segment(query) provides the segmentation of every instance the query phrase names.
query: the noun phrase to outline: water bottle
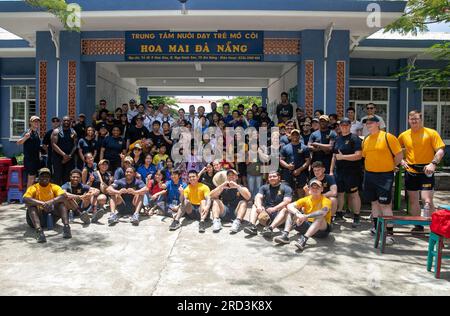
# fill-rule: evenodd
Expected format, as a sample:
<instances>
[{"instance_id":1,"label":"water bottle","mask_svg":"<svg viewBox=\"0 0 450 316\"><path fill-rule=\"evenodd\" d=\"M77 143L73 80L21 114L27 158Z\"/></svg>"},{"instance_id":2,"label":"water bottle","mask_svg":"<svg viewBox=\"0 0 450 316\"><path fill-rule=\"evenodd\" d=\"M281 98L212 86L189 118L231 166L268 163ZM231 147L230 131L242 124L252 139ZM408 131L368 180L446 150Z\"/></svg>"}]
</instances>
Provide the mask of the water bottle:
<instances>
[{"instance_id":1,"label":"water bottle","mask_svg":"<svg viewBox=\"0 0 450 316\"><path fill-rule=\"evenodd\" d=\"M53 230L54 227L53 222L53 217L51 213L49 212L47 215L47 226L48 230Z\"/></svg>"},{"instance_id":2,"label":"water bottle","mask_svg":"<svg viewBox=\"0 0 450 316\"><path fill-rule=\"evenodd\" d=\"M422 211L423 212L422 217L426 217L427 218L431 217L431 208L429 203L425 203L424 207Z\"/></svg>"},{"instance_id":3,"label":"water bottle","mask_svg":"<svg viewBox=\"0 0 450 316\"><path fill-rule=\"evenodd\" d=\"M73 210L70 210L69 213L69 222L72 223L74 222L74 214Z\"/></svg>"}]
</instances>

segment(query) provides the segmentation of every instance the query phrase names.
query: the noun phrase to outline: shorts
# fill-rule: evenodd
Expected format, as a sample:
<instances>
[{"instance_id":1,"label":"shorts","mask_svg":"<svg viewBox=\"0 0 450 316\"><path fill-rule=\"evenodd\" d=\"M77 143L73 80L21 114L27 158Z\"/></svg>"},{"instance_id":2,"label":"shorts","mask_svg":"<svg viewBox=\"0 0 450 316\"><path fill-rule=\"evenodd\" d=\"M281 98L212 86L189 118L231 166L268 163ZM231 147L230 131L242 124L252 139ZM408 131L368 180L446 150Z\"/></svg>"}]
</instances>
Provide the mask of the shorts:
<instances>
[{"instance_id":1,"label":"shorts","mask_svg":"<svg viewBox=\"0 0 450 316\"><path fill-rule=\"evenodd\" d=\"M246 177L247 175L247 166L245 162L243 163L238 163L237 167L237 171L238 171L240 177Z\"/></svg>"},{"instance_id":2,"label":"shorts","mask_svg":"<svg viewBox=\"0 0 450 316\"><path fill-rule=\"evenodd\" d=\"M192 213L190 214L186 213L186 217L192 220L199 220L201 219L200 206L201 205L192 205Z\"/></svg>"},{"instance_id":3,"label":"shorts","mask_svg":"<svg viewBox=\"0 0 450 316\"><path fill-rule=\"evenodd\" d=\"M394 180L394 172L383 172L379 173L369 172L365 171L363 186L364 194L368 200L372 202L377 201L381 204L386 205L390 204L392 200L392 191Z\"/></svg>"},{"instance_id":4,"label":"shorts","mask_svg":"<svg viewBox=\"0 0 450 316\"><path fill-rule=\"evenodd\" d=\"M283 180L293 189L302 189L308 182L308 178L307 171L303 172L298 176L296 177L292 175L291 171L286 171L290 173L283 172Z\"/></svg>"},{"instance_id":5,"label":"shorts","mask_svg":"<svg viewBox=\"0 0 450 316\"><path fill-rule=\"evenodd\" d=\"M300 226L294 225L294 229L303 235L307 232L313 223L308 221L306 221ZM320 230L312 237L321 238L327 238L331 231L331 225L327 223L327 229L325 230Z\"/></svg>"},{"instance_id":6,"label":"shorts","mask_svg":"<svg viewBox=\"0 0 450 316\"><path fill-rule=\"evenodd\" d=\"M408 191L430 191L434 190L435 183L435 179L434 174L430 177L423 173L415 173L405 172L405 189Z\"/></svg>"},{"instance_id":7,"label":"shorts","mask_svg":"<svg viewBox=\"0 0 450 316\"><path fill-rule=\"evenodd\" d=\"M136 210L135 206L131 203L126 203L126 202L117 206L117 212L121 215L130 215L134 214Z\"/></svg>"},{"instance_id":8,"label":"shorts","mask_svg":"<svg viewBox=\"0 0 450 316\"><path fill-rule=\"evenodd\" d=\"M38 174L38 170L40 169L41 165L41 164L40 160L38 160L24 159L24 170L27 176L37 176Z\"/></svg>"},{"instance_id":9,"label":"shorts","mask_svg":"<svg viewBox=\"0 0 450 316\"><path fill-rule=\"evenodd\" d=\"M358 192L361 186L362 182L362 174L358 172L359 173L357 173L352 170L347 170L343 169L345 170L339 170L335 177L338 190L338 193L347 193L349 194Z\"/></svg>"},{"instance_id":10,"label":"shorts","mask_svg":"<svg viewBox=\"0 0 450 316\"><path fill-rule=\"evenodd\" d=\"M239 204L231 205L225 205L224 203L224 212L221 216L221 220L222 220L225 222L230 222L235 220L236 218L237 212L236 212L238 205Z\"/></svg>"},{"instance_id":11,"label":"shorts","mask_svg":"<svg viewBox=\"0 0 450 316\"><path fill-rule=\"evenodd\" d=\"M40 217L40 223L42 228L47 228L47 213L42 212L41 216ZM34 229L35 227L31 218L31 216L29 210L30 209L27 209L26 214L26 221L29 226ZM51 212L53 221L53 225L54 227L56 223L60 218L60 217L55 215L54 212Z\"/></svg>"}]
</instances>

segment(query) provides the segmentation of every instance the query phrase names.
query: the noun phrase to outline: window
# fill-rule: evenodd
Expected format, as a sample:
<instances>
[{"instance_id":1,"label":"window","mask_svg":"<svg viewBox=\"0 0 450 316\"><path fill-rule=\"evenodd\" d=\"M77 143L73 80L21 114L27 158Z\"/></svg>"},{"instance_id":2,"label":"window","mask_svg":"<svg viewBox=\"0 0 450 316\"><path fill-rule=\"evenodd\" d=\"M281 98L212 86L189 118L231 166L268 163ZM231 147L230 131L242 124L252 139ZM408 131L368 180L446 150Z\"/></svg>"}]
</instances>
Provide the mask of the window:
<instances>
[{"instance_id":1,"label":"window","mask_svg":"<svg viewBox=\"0 0 450 316\"><path fill-rule=\"evenodd\" d=\"M427 88L423 89L422 98L422 110L424 117L424 126L437 130L446 143L450 143L450 89L441 88L443 89L435 88Z\"/></svg>"},{"instance_id":2,"label":"window","mask_svg":"<svg viewBox=\"0 0 450 316\"><path fill-rule=\"evenodd\" d=\"M36 115L35 86L12 86L10 93L10 100L11 104L10 111L10 138L17 138L21 137L28 127L28 123L31 116Z\"/></svg>"},{"instance_id":3,"label":"window","mask_svg":"<svg viewBox=\"0 0 450 316\"><path fill-rule=\"evenodd\" d=\"M385 87L350 87L350 99L349 103L350 107L355 108L356 112L356 116L358 120L367 115L366 108L367 103L374 103L376 106L376 114L382 117L386 123L389 130L389 117L388 113L389 105L389 88Z\"/></svg>"}]
</instances>

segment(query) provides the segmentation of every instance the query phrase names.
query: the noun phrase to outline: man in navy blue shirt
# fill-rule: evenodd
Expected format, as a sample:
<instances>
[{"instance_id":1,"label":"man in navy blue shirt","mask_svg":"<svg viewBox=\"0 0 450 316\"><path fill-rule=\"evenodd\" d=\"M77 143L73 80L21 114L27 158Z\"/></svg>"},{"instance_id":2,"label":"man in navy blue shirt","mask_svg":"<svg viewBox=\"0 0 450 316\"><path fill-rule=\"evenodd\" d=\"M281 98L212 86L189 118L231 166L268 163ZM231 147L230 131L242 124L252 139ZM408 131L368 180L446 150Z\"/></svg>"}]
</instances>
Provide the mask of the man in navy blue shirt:
<instances>
[{"instance_id":1,"label":"man in navy blue shirt","mask_svg":"<svg viewBox=\"0 0 450 316\"><path fill-rule=\"evenodd\" d=\"M323 162L325 169L326 173L330 173L331 162L333 154L332 152L335 140L337 136L335 132L329 129L329 119L327 115L322 115L319 119L320 129L311 134L308 144L308 147L312 153L312 163L319 161Z\"/></svg>"},{"instance_id":2,"label":"man in navy blue shirt","mask_svg":"<svg viewBox=\"0 0 450 316\"><path fill-rule=\"evenodd\" d=\"M351 133L352 120L345 118L340 121L341 136L337 137L333 151L334 154L331 167L331 174L335 174L338 190L338 206L336 214L336 219L342 220L344 216L343 208L345 203L345 194L347 194L349 206L354 214L353 227L358 227L360 224L360 216L361 202L359 194L359 190L362 184L363 175L362 154L362 140L356 135Z\"/></svg>"},{"instance_id":3,"label":"man in navy blue shirt","mask_svg":"<svg viewBox=\"0 0 450 316\"><path fill-rule=\"evenodd\" d=\"M183 191L186 187L188 185L181 180L181 172L178 170L173 170L171 173L171 180L166 182L166 207L165 211L168 216L174 217L177 213L181 205L180 194L183 194ZM172 227L169 228L173 231Z\"/></svg>"},{"instance_id":4,"label":"man in navy blue shirt","mask_svg":"<svg viewBox=\"0 0 450 316\"><path fill-rule=\"evenodd\" d=\"M336 182L334 176L325 173L325 165L321 161L317 161L312 163L311 167L313 171L314 177L313 179L317 179L317 180L321 181L323 190L322 195L331 200L332 204L332 215L334 218L337 208L337 187ZM309 196L309 190L307 186L305 187L305 191Z\"/></svg>"},{"instance_id":5,"label":"man in navy blue shirt","mask_svg":"<svg viewBox=\"0 0 450 316\"><path fill-rule=\"evenodd\" d=\"M144 196L148 192L148 188L145 186L144 182L136 178L136 170L132 167L128 167L125 172L125 178L116 181L107 189L108 193L111 197L110 203L111 215L108 220L109 225L113 225L119 222L119 218L118 214L122 215L132 215L130 222L135 226L139 225L139 213L143 205Z\"/></svg>"},{"instance_id":6,"label":"man in navy blue shirt","mask_svg":"<svg viewBox=\"0 0 450 316\"><path fill-rule=\"evenodd\" d=\"M307 172L311 161L308 147L300 141L300 131L295 129L291 133L291 142L282 148L280 154L281 157L280 162L282 169L282 179L287 182L292 189L297 192L298 197L300 198L304 196L304 192L303 188L306 184L308 180L308 174Z\"/></svg>"}]
</instances>

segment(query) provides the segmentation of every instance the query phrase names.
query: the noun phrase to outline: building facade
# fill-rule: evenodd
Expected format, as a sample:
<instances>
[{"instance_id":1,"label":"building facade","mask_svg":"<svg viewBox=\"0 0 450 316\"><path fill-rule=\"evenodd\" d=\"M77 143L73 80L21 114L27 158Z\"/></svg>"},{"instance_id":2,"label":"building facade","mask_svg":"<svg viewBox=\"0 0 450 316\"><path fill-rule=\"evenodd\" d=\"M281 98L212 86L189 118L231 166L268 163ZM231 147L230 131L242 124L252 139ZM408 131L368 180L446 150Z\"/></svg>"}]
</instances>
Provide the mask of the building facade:
<instances>
[{"instance_id":1,"label":"building facade","mask_svg":"<svg viewBox=\"0 0 450 316\"><path fill-rule=\"evenodd\" d=\"M343 116L349 106L356 107L358 117L364 116L365 104L374 102L388 125L389 131L397 134L407 128L407 112L413 109L423 109L426 125L439 131L446 143L450 145L450 89L433 87L419 89L405 78L394 77L402 68L412 63L425 68L441 68L445 62L436 62L425 51L432 45L450 39L447 33L433 39L425 35L414 38L367 38L403 14L406 1L331 1L327 0L305 1L228 1L221 3L206 0L188 1L184 9L177 0L167 1L78 1L82 8L81 32L65 31L58 20L48 13L30 7L22 1L0 1L0 26L22 38L13 40L0 40L0 129L2 150L8 156L22 151L14 142L26 129L30 115L40 115L42 133L49 128L51 117L69 115L75 118L80 112L90 116L95 110L99 99L106 99L111 110L133 97L145 100L152 95L260 95L270 112L278 102L282 91L288 91L293 102L304 108L310 116L317 109ZM196 32L221 33L223 29L232 32L254 32L260 35L261 53L256 61L207 61L141 60L137 62L128 60L129 49L127 38L129 31L161 31L170 32Z\"/></svg>"}]
</instances>

